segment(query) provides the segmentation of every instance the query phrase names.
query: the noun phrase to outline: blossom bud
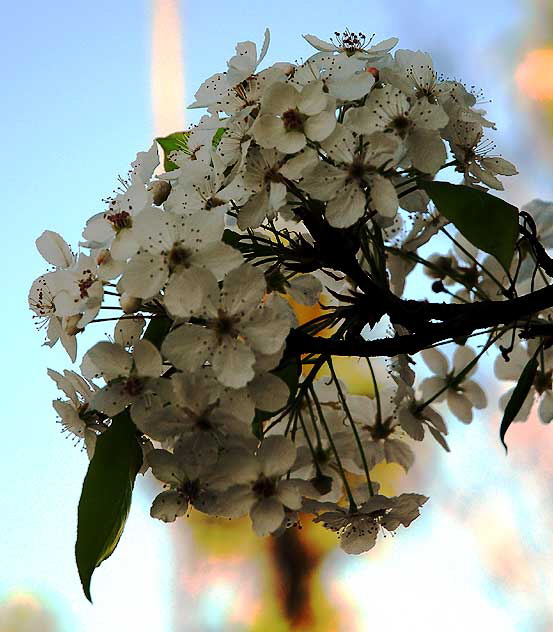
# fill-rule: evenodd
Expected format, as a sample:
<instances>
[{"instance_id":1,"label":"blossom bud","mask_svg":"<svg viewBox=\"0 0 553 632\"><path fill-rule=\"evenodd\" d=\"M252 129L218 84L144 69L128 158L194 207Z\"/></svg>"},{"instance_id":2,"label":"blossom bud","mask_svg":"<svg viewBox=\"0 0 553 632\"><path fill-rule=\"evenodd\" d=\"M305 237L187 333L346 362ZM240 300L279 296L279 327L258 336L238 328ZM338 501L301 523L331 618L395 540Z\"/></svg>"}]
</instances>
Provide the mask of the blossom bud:
<instances>
[{"instance_id":1,"label":"blossom bud","mask_svg":"<svg viewBox=\"0 0 553 632\"><path fill-rule=\"evenodd\" d=\"M379 77L379 69L373 66L371 66L366 68L366 71L374 76L375 80L378 81Z\"/></svg>"},{"instance_id":2,"label":"blossom bud","mask_svg":"<svg viewBox=\"0 0 553 632\"><path fill-rule=\"evenodd\" d=\"M120 305L124 313L129 314L134 313L140 309L142 302L140 298L131 296L125 293L123 293L119 299Z\"/></svg>"},{"instance_id":3,"label":"blossom bud","mask_svg":"<svg viewBox=\"0 0 553 632\"><path fill-rule=\"evenodd\" d=\"M171 184L164 180L159 180L152 182L148 188L153 194L153 201L156 206L159 206L164 203L167 199L171 191Z\"/></svg>"}]
</instances>

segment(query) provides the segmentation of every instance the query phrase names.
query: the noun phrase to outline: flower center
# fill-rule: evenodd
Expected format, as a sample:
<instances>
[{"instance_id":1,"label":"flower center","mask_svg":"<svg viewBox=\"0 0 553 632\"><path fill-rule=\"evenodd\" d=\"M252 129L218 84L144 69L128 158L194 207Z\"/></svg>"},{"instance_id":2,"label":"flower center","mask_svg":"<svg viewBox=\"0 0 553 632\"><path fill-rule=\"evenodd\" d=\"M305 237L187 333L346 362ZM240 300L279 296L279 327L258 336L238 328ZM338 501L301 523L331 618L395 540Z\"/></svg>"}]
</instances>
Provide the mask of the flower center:
<instances>
[{"instance_id":1,"label":"flower center","mask_svg":"<svg viewBox=\"0 0 553 632\"><path fill-rule=\"evenodd\" d=\"M184 247L180 244L175 244L171 249L168 256L168 262L170 270L173 271L180 266L187 266L193 251Z\"/></svg>"},{"instance_id":2,"label":"flower center","mask_svg":"<svg viewBox=\"0 0 553 632\"><path fill-rule=\"evenodd\" d=\"M252 490L257 496L265 498L273 496L276 490L276 485L275 481L262 475L261 475L253 485Z\"/></svg>"},{"instance_id":3,"label":"flower center","mask_svg":"<svg viewBox=\"0 0 553 632\"><path fill-rule=\"evenodd\" d=\"M120 212L112 213L106 215L106 219L110 222L115 232L118 233L123 229L132 227L132 218L130 214L124 210Z\"/></svg>"},{"instance_id":4,"label":"flower center","mask_svg":"<svg viewBox=\"0 0 553 632\"><path fill-rule=\"evenodd\" d=\"M201 415L196 418L195 424L198 430L205 431L209 431L213 429L213 425L208 415L208 411L204 411Z\"/></svg>"},{"instance_id":5,"label":"flower center","mask_svg":"<svg viewBox=\"0 0 553 632\"><path fill-rule=\"evenodd\" d=\"M391 123L391 127L403 138L405 137L408 131L412 124L411 120L405 115L399 115L393 119Z\"/></svg>"},{"instance_id":6,"label":"flower center","mask_svg":"<svg viewBox=\"0 0 553 632\"><path fill-rule=\"evenodd\" d=\"M362 181L367 170L363 162L359 159L355 159L351 164L348 169L348 175L350 180Z\"/></svg>"},{"instance_id":7,"label":"flower center","mask_svg":"<svg viewBox=\"0 0 553 632\"><path fill-rule=\"evenodd\" d=\"M334 33L336 40L335 44L345 52L347 56L353 56L357 51L362 51L369 45L372 40L372 37L367 39L367 36L361 32L356 33L346 29L343 33L337 32ZM333 38L330 39L334 43Z\"/></svg>"},{"instance_id":8,"label":"flower center","mask_svg":"<svg viewBox=\"0 0 553 632\"><path fill-rule=\"evenodd\" d=\"M220 340L225 336L237 337L239 333L236 327L239 321L238 317L229 315L223 310L219 309L217 318L212 321L211 325L217 334Z\"/></svg>"},{"instance_id":9,"label":"flower center","mask_svg":"<svg viewBox=\"0 0 553 632\"><path fill-rule=\"evenodd\" d=\"M124 392L130 396L135 397L141 394L144 390L144 383L142 379L138 377L129 377L126 381L123 388Z\"/></svg>"},{"instance_id":10,"label":"flower center","mask_svg":"<svg viewBox=\"0 0 553 632\"><path fill-rule=\"evenodd\" d=\"M95 281L95 278L90 270L84 270L82 275L89 275L85 276L79 280L78 284L80 296L81 299L88 297L88 289L92 286Z\"/></svg>"},{"instance_id":11,"label":"flower center","mask_svg":"<svg viewBox=\"0 0 553 632\"><path fill-rule=\"evenodd\" d=\"M373 441L383 440L388 438L393 432L392 417L388 417L388 418L382 421L377 423L372 426L367 424L363 428L368 431Z\"/></svg>"},{"instance_id":12,"label":"flower center","mask_svg":"<svg viewBox=\"0 0 553 632\"><path fill-rule=\"evenodd\" d=\"M265 171L264 175L264 179L267 184L273 182L275 183L282 182L284 178L279 172L276 167L270 167Z\"/></svg>"},{"instance_id":13,"label":"flower center","mask_svg":"<svg viewBox=\"0 0 553 632\"><path fill-rule=\"evenodd\" d=\"M301 130L303 127L303 117L300 112L296 109L291 109L283 113L282 118L284 126L286 131L290 131Z\"/></svg>"},{"instance_id":14,"label":"flower center","mask_svg":"<svg viewBox=\"0 0 553 632\"><path fill-rule=\"evenodd\" d=\"M192 501L196 498L200 491L199 481L197 480L185 480L181 486L179 491L184 495L187 500Z\"/></svg>"}]
</instances>

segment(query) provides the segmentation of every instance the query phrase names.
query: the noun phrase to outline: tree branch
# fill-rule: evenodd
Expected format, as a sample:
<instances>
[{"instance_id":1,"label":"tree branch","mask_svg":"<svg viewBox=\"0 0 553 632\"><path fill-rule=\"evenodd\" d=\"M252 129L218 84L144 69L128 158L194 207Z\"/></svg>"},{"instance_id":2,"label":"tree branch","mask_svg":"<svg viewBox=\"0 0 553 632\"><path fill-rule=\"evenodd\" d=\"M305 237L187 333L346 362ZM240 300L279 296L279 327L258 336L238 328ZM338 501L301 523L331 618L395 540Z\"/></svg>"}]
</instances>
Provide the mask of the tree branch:
<instances>
[{"instance_id":1,"label":"tree branch","mask_svg":"<svg viewBox=\"0 0 553 632\"><path fill-rule=\"evenodd\" d=\"M443 317L446 313L452 317L440 323L427 322L425 329L409 334L399 335L389 338L366 341L360 338L356 340L343 340L310 336L300 331L292 330L287 340L288 350L294 353L316 353L330 355L368 357L385 356L395 356L399 354L414 354L438 342L467 336L477 330L518 321L523 321L535 313L553 306L553 285L523 296L503 301L485 301L471 304L449 305L426 304L432 311L437 308ZM425 304L412 301L421 309ZM411 302L405 301L407 305Z\"/></svg>"}]
</instances>

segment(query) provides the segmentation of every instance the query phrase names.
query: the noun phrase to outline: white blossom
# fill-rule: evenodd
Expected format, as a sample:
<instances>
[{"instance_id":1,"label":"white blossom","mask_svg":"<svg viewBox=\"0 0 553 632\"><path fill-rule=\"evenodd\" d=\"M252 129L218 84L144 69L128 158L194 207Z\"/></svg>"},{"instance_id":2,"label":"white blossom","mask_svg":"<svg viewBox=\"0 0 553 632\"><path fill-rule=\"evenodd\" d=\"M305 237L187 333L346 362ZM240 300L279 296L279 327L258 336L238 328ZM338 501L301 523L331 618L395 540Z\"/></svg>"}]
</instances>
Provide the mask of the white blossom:
<instances>
[{"instance_id":1,"label":"white blossom","mask_svg":"<svg viewBox=\"0 0 553 632\"><path fill-rule=\"evenodd\" d=\"M270 354L276 352L281 346L291 327L290 314L283 304L264 305L262 301L266 287L263 273L248 264L243 264L225 276L222 290L218 289L215 277L207 272L199 279L204 301L196 315L206 320L204 325L185 323L172 331L166 338L162 347L164 355L178 368L184 371L194 371L209 360L217 378L222 384L234 388L244 387L254 376L255 352Z\"/></svg>"},{"instance_id":2,"label":"white blossom","mask_svg":"<svg viewBox=\"0 0 553 632\"><path fill-rule=\"evenodd\" d=\"M57 399L52 402L53 406L60 418L60 422L64 430L84 441L89 458L92 458L98 434L104 430L106 426L91 407L91 401L98 388L91 382L87 381L75 372L66 370L61 374L49 368L48 374L68 399Z\"/></svg>"},{"instance_id":3,"label":"white blossom","mask_svg":"<svg viewBox=\"0 0 553 632\"><path fill-rule=\"evenodd\" d=\"M432 348L425 350L421 354L425 362L436 376L424 380L421 384L423 398L426 402L442 391L433 401L440 402L446 399L449 408L456 417L465 423L470 423L473 417L472 408L483 409L487 404L486 394L476 381L466 379L476 371L476 364L471 368L457 384L451 385L452 379L467 367L476 355L470 347L460 345L455 352L453 359L453 365L450 369L445 355L436 349Z\"/></svg>"},{"instance_id":4,"label":"white blossom","mask_svg":"<svg viewBox=\"0 0 553 632\"><path fill-rule=\"evenodd\" d=\"M493 148L482 142L483 131L480 125L463 121L455 121L449 128L448 138L450 142L451 149L458 162L458 170L464 173L465 181L469 184L481 182L487 186L497 190L503 190L503 184L497 179L496 175L504 175L509 176L516 175L518 171L514 165L500 156L489 155L489 150Z\"/></svg>"},{"instance_id":5,"label":"white blossom","mask_svg":"<svg viewBox=\"0 0 553 632\"><path fill-rule=\"evenodd\" d=\"M261 111L252 128L252 133L261 147L268 148L275 148L281 152L290 154L298 152L304 148L308 139L314 141L322 141L330 135L336 126L336 119L332 108L332 102L324 91L322 82L314 82L307 85L299 91L289 83L275 82L265 90L261 103Z\"/></svg>"},{"instance_id":6,"label":"white blossom","mask_svg":"<svg viewBox=\"0 0 553 632\"><path fill-rule=\"evenodd\" d=\"M255 455L237 451L229 451L220 466L219 477L215 483L215 487L226 489L223 499L219 507L220 514L229 517L237 517L249 513L255 533L262 536L275 532L281 525L285 517L285 508L296 510L301 509L302 497L295 479L282 479L292 466L295 460L296 452L295 447L289 439L281 436L270 436L265 439Z\"/></svg>"},{"instance_id":7,"label":"white blossom","mask_svg":"<svg viewBox=\"0 0 553 632\"><path fill-rule=\"evenodd\" d=\"M354 56L364 60L373 62L381 58L393 48L398 43L398 38L393 37L380 42L371 46L372 38L368 38L362 33L355 33L347 29L341 35L338 31L334 33L335 41L331 38L330 42L325 41L313 35L304 35L303 38L318 50L324 52L329 52L344 53L348 56Z\"/></svg>"},{"instance_id":8,"label":"white blossom","mask_svg":"<svg viewBox=\"0 0 553 632\"><path fill-rule=\"evenodd\" d=\"M149 298L156 295L164 286L170 275L177 275L197 267L207 268L220 278L228 271L240 264L242 259L239 253L231 247L221 242L224 226L224 217L218 210L208 214L199 212L189 216L181 216L159 210L152 209L141 214L136 221L136 228L141 244L139 252L130 261L120 282L123 290L136 297Z\"/></svg>"},{"instance_id":9,"label":"white blossom","mask_svg":"<svg viewBox=\"0 0 553 632\"><path fill-rule=\"evenodd\" d=\"M447 125L448 117L441 105L423 100L415 100L412 104L402 91L390 85L372 91L363 107L348 110L344 120L345 125L357 133L366 135L379 131L393 132L405 143L406 154L415 168L425 173L434 174L446 161L446 149L438 131Z\"/></svg>"},{"instance_id":10,"label":"white blossom","mask_svg":"<svg viewBox=\"0 0 553 632\"><path fill-rule=\"evenodd\" d=\"M398 200L394 185L378 170L394 163L394 154L398 146L397 139L391 135L377 134L368 136L362 144L346 126L338 125L335 131L322 146L333 161L334 165L322 161L306 172L301 184L301 188L317 199L327 201L326 218L331 225L340 228L350 226L363 216L367 209L371 209L383 217L390 218L397 212Z\"/></svg>"},{"instance_id":11,"label":"white blossom","mask_svg":"<svg viewBox=\"0 0 553 632\"><path fill-rule=\"evenodd\" d=\"M326 528L337 533L340 540L340 546L346 553L359 554L365 552L373 548L381 529L393 532L401 525L408 527L420 514L419 509L429 498L418 494L402 494L397 497L387 497L380 495L373 495L359 507L352 511L331 503L321 503L315 522L320 522Z\"/></svg>"},{"instance_id":12,"label":"white blossom","mask_svg":"<svg viewBox=\"0 0 553 632\"><path fill-rule=\"evenodd\" d=\"M143 339L134 344L131 354L117 343L99 342L90 349L85 356L86 361L80 369L88 374L87 365L93 367L93 373L90 377L103 377L108 384L97 392L91 400L92 407L112 417L123 410L128 406L144 400L148 401L149 392L155 392L163 388L164 381L159 378L163 371L161 356L155 346L147 340Z\"/></svg>"}]
</instances>

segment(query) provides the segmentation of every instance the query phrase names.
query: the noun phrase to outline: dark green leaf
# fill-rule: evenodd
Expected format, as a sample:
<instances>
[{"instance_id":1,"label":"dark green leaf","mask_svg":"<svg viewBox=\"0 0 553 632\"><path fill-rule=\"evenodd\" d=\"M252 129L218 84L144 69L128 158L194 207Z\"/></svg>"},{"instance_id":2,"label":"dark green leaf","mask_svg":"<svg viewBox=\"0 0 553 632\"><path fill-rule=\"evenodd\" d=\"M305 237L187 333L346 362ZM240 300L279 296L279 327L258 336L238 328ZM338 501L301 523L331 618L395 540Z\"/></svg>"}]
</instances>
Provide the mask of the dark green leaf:
<instances>
[{"instance_id":1,"label":"dark green leaf","mask_svg":"<svg viewBox=\"0 0 553 632\"><path fill-rule=\"evenodd\" d=\"M420 180L420 185L428 194L441 214L452 222L462 235L478 248L483 251L494 256L508 272L514 254L515 244L518 234L518 211L515 207L501 199L480 190L463 185L456 185L445 182Z\"/></svg>"},{"instance_id":2,"label":"dark green leaf","mask_svg":"<svg viewBox=\"0 0 553 632\"><path fill-rule=\"evenodd\" d=\"M155 139L162 148L164 152L164 168L167 172L179 168L176 164L169 159L169 155L174 151L182 151L188 149L188 140L189 132L175 132L165 137L159 137Z\"/></svg>"},{"instance_id":3,"label":"dark green leaf","mask_svg":"<svg viewBox=\"0 0 553 632\"><path fill-rule=\"evenodd\" d=\"M172 322L167 316L157 316L151 319L144 333L143 338L147 340L156 346L156 348L160 349L162 343L170 329Z\"/></svg>"},{"instance_id":4,"label":"dark green leaf","mask_svg":"<svg viewBox=\"0 0 553 632\"><path fill-rule=\"evenodd\" d=\"M500 430L500 438L507 452L507 447L505 441L505 435L508 429L520 410L533 384L538 367L538 362L534 355L528 362L524 368L507 404L501 423Z\"/></svg>"},{"instance_id":5,"label":"dark green leaf","mask_svg":"<svg viewBox=\"0 0 553 632\"><path fill-rule=\"evenodd\" d=\"M290 390L290 394L289 401L294 398L299 384L299 380L301 373L301 364L296 356L284 359L278 367L272 372L283 380L288 386Z\"/></svg>"},{"instance_id":6,"label":"dark green leaf","mask_svg":"<svg viewBox=\"0 0 553 632\"><path fill-rule=\"evenodd\" d=\"M227 244L238 250L245 255L249 255L252 257L259 257L274 256L278 246L276 243L268 245L267 244L256 239L256 237L249 234L241 234L229 229L225 229L223 233L222 241Z\"/></svg>"},{"instance_id":7,"label":"dark green leaf","mask_svg":"<svg viewBox=\"0 0 553 632\"><path fill-rule=\"evenodd\" d=\"M242 251L246 251L251 250L251 245L242 244L241 239L247 236L238 233L228 228L223 231L222 241L227 244L238 250Z\"/></svg>"},{"instance_id":8,"label":"dark green leaf","mask_svg":"<svg viewBox=\"0 0 553 632\"><path fill-rule=\"evenodd\" d=\"M111 425L97 440L95 450L84 481L78 509L77 540L75 550L77 566L85 595L91 602L90 585L93 572L115 549L123 531L130 507L134 481L142 463L142 451L137 439L137 432L128 412L124 411L114 418Z\"/></svg>"}]
</instances>

